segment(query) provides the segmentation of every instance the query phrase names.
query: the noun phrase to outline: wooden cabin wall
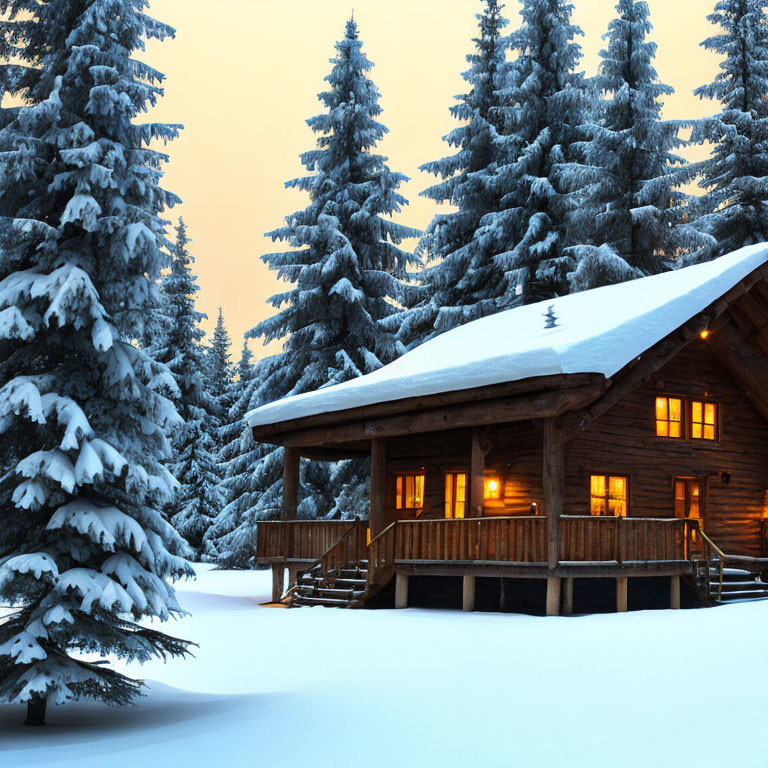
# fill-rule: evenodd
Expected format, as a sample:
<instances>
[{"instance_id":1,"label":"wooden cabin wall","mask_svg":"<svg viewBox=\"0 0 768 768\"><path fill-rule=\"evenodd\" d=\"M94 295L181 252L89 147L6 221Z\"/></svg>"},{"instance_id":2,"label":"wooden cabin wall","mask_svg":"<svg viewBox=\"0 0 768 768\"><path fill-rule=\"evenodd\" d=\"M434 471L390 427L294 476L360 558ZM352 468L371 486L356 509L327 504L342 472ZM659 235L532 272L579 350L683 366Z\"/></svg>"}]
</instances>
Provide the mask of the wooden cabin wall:
<instances>
[{"instance_id":1,"label":"wooden cabin wall","mask_svg":"<svg viewBox=\"0 0 768 768\"><path fill-rule=\"evenodd\" d=\"M585 432L566 446L565 512L571 514L589 514L589 477L591 473L626 475L629 479L629 514L633 516L672 516L674 512L673 478L684 476L700 478L704 481L702 491L707 496L704 529L725 552L760 556L761 540L760 529L768 483L768 423L755 409L729 372L714 357L704 340L696 340L648 381L591 424ZM720 441L656 438L655 433L655 398L657 394L684 395L706 397L717 402L720 410ZM731 476L727 485L721 478L723 471Z\"/></svg>"},{"instance_id":2,"label":"wooden cabin wall","mask_svg":"<svg viewBox=\"0 0 768 768\"><path fill-rule=\"evenodd\" d=\"M486 502L485 515L529 514L532 502L536 501L541 512L542 487L541 468L542 437L540 430L529 421L489 427L482 431L489 450L486 456L486 474L499 475L503 490L501 501ZM425 472L425 492L423 518L444 518L445 472L470 472L471 430L456 430L389 440L387 468L390 476L390 504L394 506L394 478L400 472Z\"/></svg>"}]
</instances>

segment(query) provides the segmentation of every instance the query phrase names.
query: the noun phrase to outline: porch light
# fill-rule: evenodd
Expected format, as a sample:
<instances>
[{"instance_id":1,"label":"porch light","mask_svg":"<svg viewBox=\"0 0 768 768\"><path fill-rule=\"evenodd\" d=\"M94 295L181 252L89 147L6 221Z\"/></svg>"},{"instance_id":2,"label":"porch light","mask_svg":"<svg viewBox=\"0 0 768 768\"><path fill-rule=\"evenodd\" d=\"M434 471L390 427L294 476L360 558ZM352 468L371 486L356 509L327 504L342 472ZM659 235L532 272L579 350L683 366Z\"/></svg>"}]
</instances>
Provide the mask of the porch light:
<instances>
[{"instance_id":1,"label":"porch light","mask_svg":"<svg viewBox=\"0 0 768 768\"><path fill-rule=\"evenodd\" d=\"M500 493L501 485L499 479L495 477L485 478L484 489L484 496L485 500L496 500L500 499Z\"/></svg>"},{"instance_id":2,"label":"porch light","mask_svg":"<svg viewBox=\"0 0 768 768\"><path fill-rule=\"evenodd\" d=\"M700 337L705 340L707 339L711 332L707 329L705 329L700 332Z\"/></svg>"}]
</instances>

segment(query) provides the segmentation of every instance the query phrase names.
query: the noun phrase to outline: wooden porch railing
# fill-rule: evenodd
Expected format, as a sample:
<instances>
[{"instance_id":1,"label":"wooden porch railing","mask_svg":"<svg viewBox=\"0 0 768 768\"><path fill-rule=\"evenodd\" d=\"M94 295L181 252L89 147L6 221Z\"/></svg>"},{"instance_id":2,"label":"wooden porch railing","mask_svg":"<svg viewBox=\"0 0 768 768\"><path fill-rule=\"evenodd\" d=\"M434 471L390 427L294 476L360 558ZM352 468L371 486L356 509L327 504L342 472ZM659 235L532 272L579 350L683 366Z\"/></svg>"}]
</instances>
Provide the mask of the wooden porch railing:
<instances>
[{"instance_id":1,"label":"wooden porch railing","mask_svg":"<svg viewBox=\"0 0 768 768\"><path fill-rule=\"evenodd\" d=\"M453 520L432 520L398 521L394 536L394 556L396 560L498 561L528 563L544 563L547 559L547 519L540 516L516 516L457 519Z\"/></svg>"},{"instance_id":2,"label":"wooden porch railing","mask_svg":"<svg viewBox=\"0 0 768 768\"><path fill-rule=\"evenodd\" d=\"M702 554L702 542L700 537L698 521L694 519L584 516L562 516L560 523L561 545L560 560L568 562L595 562L612 561L620 563L629 562L686 560L693 554Z\"/></svg>"},{"instance_id":3,"label":"wooden porch railing","mask_svg":"<svg viewBox=\"0 0 768 768\"><path fill-rule=\"evenodd\" d=\"M257 544L256 559L261 561L294 559L301 560L315 560L321 558L349 531L356 531L352 538L355 544L365 550L366 534L368 521L332 520L321 521L262 521L257 524Z\"/></svg>"},{"instance_id":4,"label":"wooden porch railing","mask_svg":"<svg viewBox=\"0 0 768 768\"><path fill-rule=\"evenodd\" d=\"M262 522L258 524L257 558L262 560L301 559L320 562L329 569L367 558L372 561L393 562L397 560L432 561L467 561L542 564L547 563L547 519L542 516L512 516L440 520L412 520L395 522L366 547L367 522L347 521L308 521ZM560 523L560 562L615 562L619 563L687 560L694 555L705 556L698 520L671 518L635 518L584 516L562 516Z\"/></svg>"}]
</instances>

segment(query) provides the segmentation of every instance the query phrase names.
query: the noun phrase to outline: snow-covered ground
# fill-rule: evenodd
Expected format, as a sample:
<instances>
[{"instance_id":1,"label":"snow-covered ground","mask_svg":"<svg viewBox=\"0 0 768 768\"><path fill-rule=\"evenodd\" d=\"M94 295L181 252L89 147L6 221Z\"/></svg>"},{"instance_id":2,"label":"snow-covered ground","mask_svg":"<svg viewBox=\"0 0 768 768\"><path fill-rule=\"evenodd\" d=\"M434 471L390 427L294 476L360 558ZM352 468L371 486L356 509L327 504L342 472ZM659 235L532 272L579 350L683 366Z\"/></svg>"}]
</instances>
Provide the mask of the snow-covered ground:
<instances>
[{"instance_id":1,"label":"snow-covered ground","mask_svg":"<svg viewBox=\"0 0 768 768\"><path fill-rule=\"evenodd\" d=\"M320 608L286 610L258 606L269 597L269 572L220 572L201 565L197 581L180 585L181 602L193 615L168 628L201 644L193 660L150 664L132 671L150 681L147 697L125 710L81 703L50 710L46 729L22 729L23 709L0 706L0 766L146 768L171 765L224 767L431 766L590 766L675 766L765 768L768 762L764 728L768 665L764 642L768 634L768 603L737 605L710 610L662 611L566 618L548 618L435 610L339 610Z\"/></svg>"}]
</instances>

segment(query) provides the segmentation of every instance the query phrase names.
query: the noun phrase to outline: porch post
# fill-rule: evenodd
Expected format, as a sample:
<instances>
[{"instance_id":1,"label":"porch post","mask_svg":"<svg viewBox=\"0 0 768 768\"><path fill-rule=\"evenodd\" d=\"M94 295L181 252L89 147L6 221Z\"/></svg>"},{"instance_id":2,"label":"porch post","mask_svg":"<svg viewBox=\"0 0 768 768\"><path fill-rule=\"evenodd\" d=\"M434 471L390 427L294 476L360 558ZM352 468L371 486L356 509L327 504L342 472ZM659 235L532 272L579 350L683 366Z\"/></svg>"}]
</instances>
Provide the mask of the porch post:
<instances>
[{"instance_id":1,"label":"porch post","mask_svg":"<svg viewBox=\"0 0 768 768\"><path fill-rule=\"evenodd\" d=\"M281 563L272 565L272 591L271 602L276 603L282 598L284 585L284 565Z\"/></svg>"},{"instance_id":2,"label":"porch post","mask_svg":"<svg viewBox=\"0 0 768 768\"><path fill-rule=\"evenodd\" d=\"M680 575L674 575L671 577L670 590L670 607L673 609L680 609L681 605L680 580Z\"/></svg>"},{"instance_id":3,"label":"porch post","mask_svg":"<svg viewBox=\"0 0 768 768\"><path fill-rule=\"evenodd\" d=\"M470 480L470 503L471 517L482 517L484 509L484 480L485 456L481 447L479 428L472 428L472 434Z\"/></svg>"},{"instance_id":4,"label":"porch post","mask_svg":"<svg viewBox=\"0 0 768 768\"><path fill-rule=\"evenodd\" d=\"M560 579L553 575L559 561L560 547L560 518L563 510L565 450L563 427L560 419L548 418L543 421L543 494L548 533L548 566L550 574L547 580L547 615L558 615L560 600Z\"/></svg>"},{"instance_id":5,"label":"porch post","mask_svg":"<svg viewBox=\"0 0 768 768\"><path fill-rule=\"evenodd\" d=\"M370 530L372 539L381 533L388 525L390 521L387 506L386 479L386 438L372 438L371 443L370 474Z\"/></svg>"},{"instance_id":6,"label":"porch post","mask_svg":"<svg viewBox=\"0 0 768 768\"><path fill-rule=\"evenodd\" d=\"M293 447L284 447L284 454L283 481L283 495L281 515L281 521L296 520L298 500L299 476L300 462L300 449Z\"/></svg>"}]
</instances>

